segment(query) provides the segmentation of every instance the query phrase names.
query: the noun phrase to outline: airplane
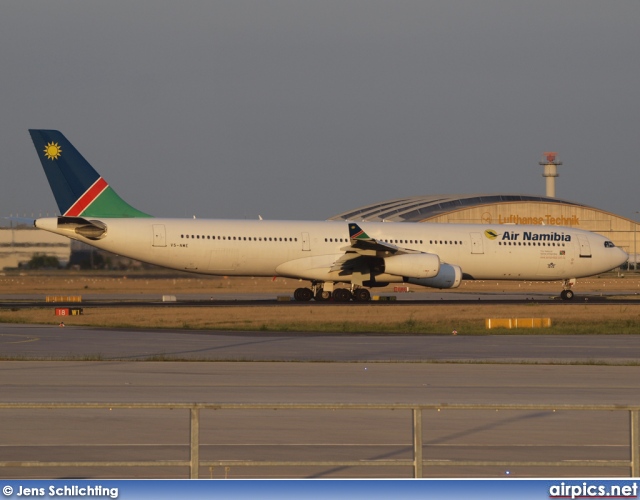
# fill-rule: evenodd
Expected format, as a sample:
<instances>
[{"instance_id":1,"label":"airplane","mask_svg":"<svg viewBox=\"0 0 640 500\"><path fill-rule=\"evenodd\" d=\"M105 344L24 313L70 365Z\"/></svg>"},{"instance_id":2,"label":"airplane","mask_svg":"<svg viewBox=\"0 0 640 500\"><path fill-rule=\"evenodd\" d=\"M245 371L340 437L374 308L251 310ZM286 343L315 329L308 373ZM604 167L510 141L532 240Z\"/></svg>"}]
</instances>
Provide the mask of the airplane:
<instances>
[{"instance_id":1,"label":"airplane","mask_svg":"<svg viewBox=\"0 0 640 500\"><path fill-rule=\"evenodd\" d=\"M40 218L34 221L35 227L71 238L119 255L167 268L209 275L284 277L309 281L309 286L295 289L293 299L303 302L311 300L342 302L365 302L371 299L370 289L394 283L409 283L431 288L448 289L459 287L462 280L562 280L561 299L570 300L575 296L571 288L577 279L609 271L625 263L629 256L604 236L576 228L552 226L338 221L288 221L155 218L133 207L124 201L58 130L32 130L30 134L60 211L61 216Z\"/></svg>"}]
</instances>

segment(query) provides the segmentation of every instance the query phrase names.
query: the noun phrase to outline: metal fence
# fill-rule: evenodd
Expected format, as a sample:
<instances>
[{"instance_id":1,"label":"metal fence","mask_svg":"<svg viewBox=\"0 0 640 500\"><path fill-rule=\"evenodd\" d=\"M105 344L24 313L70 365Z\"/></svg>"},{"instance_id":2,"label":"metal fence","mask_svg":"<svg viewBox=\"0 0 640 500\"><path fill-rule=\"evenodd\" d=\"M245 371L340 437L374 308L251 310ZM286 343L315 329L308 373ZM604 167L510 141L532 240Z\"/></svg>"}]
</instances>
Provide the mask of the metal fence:
<instances>
[{"instance_id":1,"label":"metal fence","mask_svg":"<svg viewBox=\"0 0 640 500\"><path fill-rule=\"evenodd\" d=\"M189 409L190 421L190 460L184 460L50 462L36 461L0 461L0 467L168 467L189 467L190 478L198 478L200 467L263 466L382 467L411 467L415 478L423 477L423 467L448 466L536 466L629 467L630 477L640 477L640 406L622 405L537 405L515 404L500 405L470 404L301 404L292 403L272 404L261 404L170 403L0 403L0 409L71 409L78 410L111 408L116 409ZM413 441L413 459L327 461L288 461L200 460L200 412L204 410L403 410L407 410L407 421L411 417ZM458 410L585 411L627 412L629 416L629 438L630 460L600 460L540 461L436 460L424 461L423 456L423 410Z\"/></svg>"}]
</instances>

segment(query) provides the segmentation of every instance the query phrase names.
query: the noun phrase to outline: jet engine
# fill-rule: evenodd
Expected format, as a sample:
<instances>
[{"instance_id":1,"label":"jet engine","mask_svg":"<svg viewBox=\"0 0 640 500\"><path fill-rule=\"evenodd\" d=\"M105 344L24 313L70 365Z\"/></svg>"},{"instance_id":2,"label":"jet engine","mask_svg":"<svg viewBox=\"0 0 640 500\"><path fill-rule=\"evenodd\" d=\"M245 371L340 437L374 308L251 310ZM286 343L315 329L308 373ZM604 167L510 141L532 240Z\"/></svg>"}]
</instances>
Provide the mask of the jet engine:
<instances>
[{"instance_id":1,"label":"jet engine","mask_svg":"<svg viewBox=\"0 0 640 500\"><path fill-rule=\"evenodd\" d=\"M416 278L422 279L436 277L440 269L440 260L437 254L403 254L390 257L384 259L384 272L388 274L405 277Z\"/></svg>"},{"instance_id":2,"label":"jet engine","mask_svg":"<svg viewBox=\"0 0 640 500\"><path fill-rule=\"evenodd\" d=\"M407 281L409 283L415 284L427 287L444 289L445 288L456 288L460 285L462 277L462 269L458 266L444 263L440 265L440 269L438 273L435 277L418 279L410 277Z\"/></svg>"}]
</instances>

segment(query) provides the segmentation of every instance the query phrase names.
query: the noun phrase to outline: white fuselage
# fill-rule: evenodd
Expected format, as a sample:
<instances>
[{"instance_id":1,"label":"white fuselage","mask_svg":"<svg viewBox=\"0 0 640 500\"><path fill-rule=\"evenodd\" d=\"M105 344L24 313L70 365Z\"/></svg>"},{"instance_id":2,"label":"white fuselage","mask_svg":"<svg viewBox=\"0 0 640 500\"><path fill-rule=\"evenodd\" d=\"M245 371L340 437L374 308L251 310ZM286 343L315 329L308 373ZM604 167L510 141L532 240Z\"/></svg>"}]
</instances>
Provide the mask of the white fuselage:
<instances>
[{"instance_id":1,"label":"white fuselage","mask_svg":"<svg viewBox=\"0 0 640 500\"><path fill-rule=\"evenodd\" d=\"M350 282L350 276L340 276L330 267L351 248L348 223L339 221L267 221L145 218L99 219L107 228L99 240L88 239L63 226L58 227L58 218L44 218L36 220L36 227L72 238L120 255L169 268L214 275L261 276L284 276L321 281ZM597 234L572 228L547 226L495 225L416 223L357 223L370 237L399 247L438 255L441 262L460 266L465 277L473 279L526 280L552 280L585 277L613 269L626 261L626 253L610 244L607 239ZM403 276L383 275L379 281L400 282Z\"/></svg>"}]
</instances>

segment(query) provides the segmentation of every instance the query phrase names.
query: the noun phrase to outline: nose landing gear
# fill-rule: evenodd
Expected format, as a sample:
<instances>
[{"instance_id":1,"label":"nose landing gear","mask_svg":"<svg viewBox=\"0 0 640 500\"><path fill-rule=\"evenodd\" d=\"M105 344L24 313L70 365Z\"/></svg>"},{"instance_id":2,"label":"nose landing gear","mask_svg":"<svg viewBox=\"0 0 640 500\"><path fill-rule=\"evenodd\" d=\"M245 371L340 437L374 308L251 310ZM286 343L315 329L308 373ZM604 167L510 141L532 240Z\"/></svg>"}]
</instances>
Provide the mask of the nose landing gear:
<instances>
[{"instance_id":1,"label":"nose landing gear","mask_svg":"<svg viewBox=\"0 0 640 500\"><path fill-rule=\"evenodd\" d=\"M561 299L564 300L572 300L574 296L574 292L573 291L568 289L569 290L563 290L560 295Z\"/></svg>"},{"instance_id":2,"label":"nose landing gear","mask_svg":"<svg viewBox=\"0 0 640 500\"><path fill-rule=\"evenodd\" d=\"M571 289L575 284L576 283L576 279L566 279L564 280L563 281L563 289L560 295L561 299L564 300L572 300L574 297L574 293Z\"/></svg>"}]
</instances>

